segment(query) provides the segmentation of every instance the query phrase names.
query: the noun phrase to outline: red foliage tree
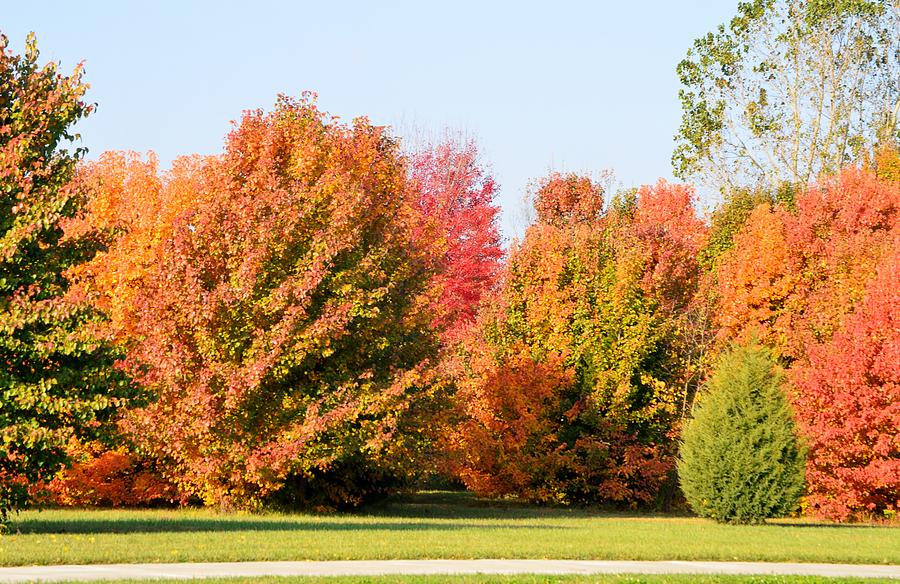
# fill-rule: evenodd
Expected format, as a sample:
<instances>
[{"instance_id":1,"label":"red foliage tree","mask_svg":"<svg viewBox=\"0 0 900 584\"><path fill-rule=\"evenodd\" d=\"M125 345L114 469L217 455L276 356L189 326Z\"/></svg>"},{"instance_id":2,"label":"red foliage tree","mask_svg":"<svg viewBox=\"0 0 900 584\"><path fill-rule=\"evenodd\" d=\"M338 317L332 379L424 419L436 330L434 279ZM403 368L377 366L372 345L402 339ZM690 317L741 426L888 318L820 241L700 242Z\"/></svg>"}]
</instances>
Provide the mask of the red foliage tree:
<instances>
[{"instance_id":1,"label":"red foliage tree","mask_svg":"<svg viewBox=\"0 0 900 584\"><path fill-rule=\"evenodd\" d=\"M880 263L875 277L867 287L864 300L842 329L828 342L815 345L809 349L809 361L798 366L792 371L797 390L797 413L808 438L810 450L808 474L809 492L808 503L814 512L841 521L858 514L879 515L886 511L900 511L900 231L892 249Z\"/></svg>"},{"instance_id":2,"label":"red foliage tree","mask_svg":"<svg viewBox=\"0 0 900 584\"><path fill-rule=\"evenodd\" d=\"M582 222L594 222L602 217L604 206L603 188L588 177L572 173L565 174L553 173L538 181L536 190L537 194L534 203L538 222L561 227L571 223Z\"/></svg>"},{"instance_id":3,"label":"red foliage tree","mask_svg":"<svg viewBox=\"0 0 900 584\"><path fill-rule=\"evenodd\" d=\"M893 353L897 298L896 241L900 234L900 186L859 168L847 168L836 176L825 179L796 198L796 212L765 206L757 207L735 241L735 248L724 255L718 270L719 309L717 313L723 339L744 339L754 334L776 350L797 384L793 401L810 447L808 478L811 509L840 521L861 513L879 512L897 507L896 388L897 356Z\"/></svg>"},{"instance_id":4,"label":"red foliage tree","mask_svg":"<svg viewBox=\"0 0 900 584\"><path fill-rule=\"evenodd\" d=\"M418 207L425 221L433 224L426 229L430 237L438 234L443 253L438 259L434 284L442 293L433 308L439 326L454 331L458 325L471 323L482 295L494 287L497 279L503 254L497 222L499 207L494 204L497 183L479 166L478 153L474 141L461 144L448 141L425 149L411 155L410 168L412 184L418 193Z\"/></svg>"},{"instance_id":5,"label":"red foliage tree","mask_svg":"<svg viewBox=\"0 0 900 584\"><path fill-rule=\"evenodd\" d=\"M699 274L697 255L706 242L707 232L704 223L697 215L693 190L686 185L672 184L661 181L655 187L643 186L638 193L638 203L629 229L637 240L646 266L642 283L645 291L666 304L666 310L682 310L692 302L697 289Z\"/></svg>"}]
</instances>

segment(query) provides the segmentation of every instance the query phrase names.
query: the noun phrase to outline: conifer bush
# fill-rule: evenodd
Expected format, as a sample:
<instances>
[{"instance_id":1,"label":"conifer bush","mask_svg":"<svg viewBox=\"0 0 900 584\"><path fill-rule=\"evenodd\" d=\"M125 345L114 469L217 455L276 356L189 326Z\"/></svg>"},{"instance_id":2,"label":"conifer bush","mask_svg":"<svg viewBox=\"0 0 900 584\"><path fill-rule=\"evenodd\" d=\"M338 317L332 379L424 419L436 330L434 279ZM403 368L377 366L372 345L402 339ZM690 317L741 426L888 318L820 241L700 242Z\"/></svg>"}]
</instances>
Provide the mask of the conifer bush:
<instances>
[{"instance_id":1,"label":"conifer bush","mask_svg":"<svg viewBox=\"0 0 900 584\"><path fill-rule=\"evenodd\" d=\"M684 429L678 468L681 486L689 504L698 515L729 523L759 523L769 518L787 515L796 509L804 489L805 450L798 441L793 414L783 387L783 377L769 351L755 343L747 346L737 346L724 355L694 407L693 418Z\"/></svg>"}]
</instances>

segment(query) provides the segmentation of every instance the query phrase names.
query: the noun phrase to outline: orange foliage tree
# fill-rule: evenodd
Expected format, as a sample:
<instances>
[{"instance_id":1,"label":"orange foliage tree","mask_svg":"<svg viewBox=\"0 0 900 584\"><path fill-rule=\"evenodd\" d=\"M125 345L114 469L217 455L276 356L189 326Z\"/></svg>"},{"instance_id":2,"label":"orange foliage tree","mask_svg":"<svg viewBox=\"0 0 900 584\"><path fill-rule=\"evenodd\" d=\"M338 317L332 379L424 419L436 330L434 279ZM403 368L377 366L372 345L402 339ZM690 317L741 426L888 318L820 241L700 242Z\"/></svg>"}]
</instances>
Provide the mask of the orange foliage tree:
<instances>
[{"instance_id":1,"label":"orange foliage tree","mask_svg":"<svg viewBox=\"0 0 900 584\"><path fill-rule=\"evenodd\" d=\"M83 285L112 307L116 332L128 349L127 368L141 384L154 390L155 402L126 416L122 426L142 452L156 458L184 491L223 505L252 505L272 495L300 502L319 496L327 504L357 503L407 462L392 453L404 439L398 428L408 428L412 406L426 397L424 375L437 343L427 308L434 300L430 286L437 263L434 248L421 244L438 238L422 234L417 195L395 141L362 118L347 126L321 112L310 100L280 99L273 113L247 112L229 138L222 156L179 160L168 175L158 178L154 162L114 153L85 169L81 176L100 218L87 228L111 240L109 251L84 270Z\"/></svg>"},{"instance_id":2,"label":"orange foliage tree","mask_svg":"<svg viewBox=\"0 0 900 584\"><path fill-rule=\"evenodd\" d=\"M734 249L722 256L717 274L718 303L717 320L720 335L724 338L746 341L754 334L772 346L780 348L779 355L785 352L790 341L796 309L796 289L799 279L796 273L796 259L788 244L791 215L785 209L764 204L753 209L745 225L734 237Z\"/></svg>"},{"instance_id":3,"label":"orange foliage tree","mask_svg":"<svg viewBox=\"0 0 900 584\"><path fill-rule=\"evenodd\" d=\"M99 250L92 261L73 267L69 272L74 288L107 316L103 329L104 336L128 350L137 334L138 315L133 305L150 273L161 268L163 245L171 239L179 216L197 206L205 190L200 187L204 158L195 156L177 158L169 171L161 175L156 157L152 152L144 158L133 152L105 152L95 161L81 163L72 186L80 192L85 202L84 213L67 224L66 238L92 240ZM68 450L75 463L47 485L49 501L59 505L91 505L130 506L171 502L184 498L171 481L164 478L151 457L136 452L131 440L120 431L114 431L113 448L103 450L98 443L79 444L71 441Z\"/></svg>"},{"instance_id":4,"label":"orange foliage tree","mask_svg":"<svg viewBox=\"0 0 900 584\"><path fill-rule=\"evenodd\" d=\"M83 163L79 168L74 184L86 200L85 213L67 226L67 236L92 238L101 250L91 262L80 265L70 272L76 286L88 296L110 319L109 333L121 341L127 340L134 327L134 301L147 275L160 267L162 246L173 237L177 218L201 203L200 198L207 192L202 186L204 157L194 156L180 157L173 162L171 170L161 176L156 156L152 152L144 159L135 152L105 152L95 161Z\"/></svg>"},{"instance_id":5,"label":"orange foliage tree","mask_svg":"<svg viewBox=\"0 0 900 584\"><path fill-rule=\"evenodd\" d=\"M900 220L900 187L878 179L870 172L851 167L798 195L795 212L763 205L755 209L743 230L735 236L736 247L723 255L717 273L720 302L717 314L722 338L744 340L755 334L788 363L805 357L807 347L814 343L828 341L863 298L865 289Z\"/></svg>"},{"instance_id":6,"label":"orange foliage tree","mask_svg":"<svg viewBox=\"0 0 900 584\"><path fill-rule=\"evenodd\" d=\"M705 227L695 213L689 188L661 183L641 189L634 197L621 197L604 213L602 189L585 177L553 174L540 184L535 203L539 218L511 254L502 288L484 307L475 326L460 347L454 366L457 416L448 433L449 467L465 484L477 492L490 495L514 494L541 501L572 502L610 502L633 505L652 503L672 469L672 440L684 403L697 380L687 371L686 330L690 324L686 317L701 278L696 257L705 240Z\"/></svg>"}]
</instances>

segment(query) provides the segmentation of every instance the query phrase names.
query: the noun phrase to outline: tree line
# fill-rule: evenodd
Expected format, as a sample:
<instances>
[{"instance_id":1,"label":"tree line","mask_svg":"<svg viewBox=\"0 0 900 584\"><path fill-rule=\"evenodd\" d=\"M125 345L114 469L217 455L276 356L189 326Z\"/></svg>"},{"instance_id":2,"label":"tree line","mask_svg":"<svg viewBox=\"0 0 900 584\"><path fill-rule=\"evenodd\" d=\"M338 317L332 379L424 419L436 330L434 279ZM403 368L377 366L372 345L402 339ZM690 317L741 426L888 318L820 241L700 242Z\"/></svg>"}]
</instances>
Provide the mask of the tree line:
<instances>
[{"instance_id":1,"label":"tree line","mask_svg":"<svg viewBox=\"0 0 900 584\"><path fill-rule=\"evenodd\" d=\"M279 98L271 111L245 111L217 156L183 156L162 170L153 154L108 152L89 162L75 145L75 123L92 112L80 67L69 75L41 62L33 36L19 56L0 35L0 475L0 516L32 504L140 505L197 502L229 509L271 505L328 509L359 505L390 490L438 481L460 484L483 496L516 496L543 503L667 508L684 496L697 511L720 519L743 521L792 510L802 493L805 511L839 520L890 515L900 506L900 141L897 122L900 4L890 1L760 0L741 4L733 22L697 42L680 68L684 114L673 160L681 176L720 188L724 200L704 218L692 186L665 182L611 193L587 175L550 173L531 189L536 217L521 239L505 250L497 227L496 186L472 142L448 140L410 151L387 129L362 118L346 123L325 113L311 94ZM767 421L790 476L743 481L774 496L772 501L703 507L718 476L690 473L691 463L751 434L740 415Z\"/></svg>"}]
</instances>

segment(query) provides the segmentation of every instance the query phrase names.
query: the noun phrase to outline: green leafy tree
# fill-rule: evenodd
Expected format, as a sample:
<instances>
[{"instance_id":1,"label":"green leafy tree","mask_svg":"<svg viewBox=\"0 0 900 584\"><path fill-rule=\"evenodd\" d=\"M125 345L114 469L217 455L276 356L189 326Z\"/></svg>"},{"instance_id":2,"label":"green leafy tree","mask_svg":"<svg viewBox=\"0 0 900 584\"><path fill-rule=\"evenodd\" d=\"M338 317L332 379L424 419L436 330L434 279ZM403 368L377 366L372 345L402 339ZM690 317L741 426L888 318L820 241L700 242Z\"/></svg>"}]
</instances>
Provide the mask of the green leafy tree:
<instances>
[{"instance_id":1,"label":"green leafy tree","mask_svg":"<svg viewBox=\"0 0 900 584\"><path fill-rule=\"evenodd\" d=\"M698 515L729 523L755 523L790 513L796 509L804 489L805 452L798 442L794 418L783 388L783 378L768 350L756 344L734 348L723 356L695 406L693 418L684 429L678 468L682 489L691 507Z\"/></svg>"},{"instance_id":2,"label":"green leafy tree","mask_svg":"<svg viewBox=\"0 0 900 584\"><path fill-rule=\"evenodd\" d=\"M8 39L0 34L0 364L0 499L0 519L28 504L28 485L52 477L67 461L65 446L72 437L93 435L101 425L130 394L130 385L114 370L114 356L97 337L96 330L101 317L84 303L83 295L73 293L64 274L69 268L89 258L94 250L88 240L64 238L64 223L79 212L80 200L70 182L82 149L66 150L63 146L77 138L70 127L94 108L83 100L87 85L83 83L81 66L68 76L58 73L56 64L39 65L35 38L29 35L24 57L7 50Z\"/></svg>"},{"instance_id":3,"label":"green leafy tree","mask_svg":"<svg viewBox=\"0 0 900 584\"><path fill-rule=\"evenodd\" d=\"M678 178L697 179L730 193L736 187L766 183L772 187L783 183L804 186L823 172L831 173L866 153L879 142L891 142L897 138L900 97L900 3L896 0L753 0L739 3L737 15L727 24L697 40L677 69L683 87L679 92L683 113L672 161Z\"/></svg>"}]
</instances>

